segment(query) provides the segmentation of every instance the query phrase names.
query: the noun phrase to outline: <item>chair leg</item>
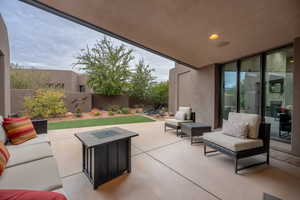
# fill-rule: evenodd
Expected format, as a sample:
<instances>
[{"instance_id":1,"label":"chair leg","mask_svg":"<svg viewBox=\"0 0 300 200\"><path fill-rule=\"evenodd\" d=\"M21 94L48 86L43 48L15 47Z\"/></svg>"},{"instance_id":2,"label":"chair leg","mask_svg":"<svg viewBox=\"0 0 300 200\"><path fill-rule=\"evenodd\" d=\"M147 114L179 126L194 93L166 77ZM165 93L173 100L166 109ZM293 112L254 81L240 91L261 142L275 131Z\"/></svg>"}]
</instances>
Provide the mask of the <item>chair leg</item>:
<instances>
[{"instance_id":1,"label":"chair leg","mask_svg":"<svg viewBox=\"0 0 300 200\"><path fill-rule=\"evenodd\" d=\"M164 132L166 132L166 124L164 124Z\"/></svg>"},{"instance_id":2,"label":"chair leg","mask_svg":"<svg viewBox=\"0 0 300 200\"><path fill-rule=\"evenodd\" d=\"M235 157L234 161L235 165L235 174L239 173L238 172L238 158Z\"/></svg>"},{"instance_id":3,"label":"chair leg","mask_svg":"<svg viewBox=\"0 0 300 200\"><path fill-rule=\"evenodd\" d=\"M269 154L269 150L267 153L266 164L268 164L269 166L270 160L269 156L270 158Z\"/></svg>"},{"instance_id":4,"label":"chair leg","mask_svg":"<svg viewBox=\"0 0 300 200\"><path fill-rule=\"evenodd\" d=\"M204 142L204 156L206 156L206 144Z\"/></svg>"}]
</instances>

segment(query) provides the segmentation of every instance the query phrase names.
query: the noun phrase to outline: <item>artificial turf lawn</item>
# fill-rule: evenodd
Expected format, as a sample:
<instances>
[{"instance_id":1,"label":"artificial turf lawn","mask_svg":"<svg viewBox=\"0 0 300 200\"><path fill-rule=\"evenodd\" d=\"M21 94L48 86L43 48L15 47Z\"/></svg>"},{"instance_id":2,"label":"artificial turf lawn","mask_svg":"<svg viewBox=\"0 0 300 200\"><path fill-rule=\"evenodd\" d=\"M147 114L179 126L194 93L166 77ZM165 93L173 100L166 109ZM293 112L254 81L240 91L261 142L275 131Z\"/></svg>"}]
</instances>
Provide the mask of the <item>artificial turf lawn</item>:
<instances>
[{"instance_id":1,"label":"artificial turf lawn","mask_svg":"<svg viewBox=\"0 0 300 200\"><path fill-rule=\"evenodd\" d=\"M99 118L95 119L75 120L70 121L54 122L49 122L48 125L48 130L62 129L73 128L87 127L98 126L110 125L123 124L133 123L150 122L155 121L151 119L143 116L135 115L137 116L119 116L115 117Z\"/></svg>"}]
</instances>

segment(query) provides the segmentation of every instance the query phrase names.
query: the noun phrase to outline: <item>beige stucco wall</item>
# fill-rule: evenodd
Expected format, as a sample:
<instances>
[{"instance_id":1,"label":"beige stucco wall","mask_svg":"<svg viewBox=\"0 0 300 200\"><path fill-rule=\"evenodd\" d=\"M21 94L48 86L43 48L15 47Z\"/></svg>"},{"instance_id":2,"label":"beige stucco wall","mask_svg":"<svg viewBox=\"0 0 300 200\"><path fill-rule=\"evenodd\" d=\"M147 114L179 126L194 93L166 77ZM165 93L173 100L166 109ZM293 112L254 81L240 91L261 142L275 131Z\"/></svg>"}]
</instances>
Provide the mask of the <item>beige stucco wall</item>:
<instances>
[{"instance_id":1,"label":"beige stucco wall","mask_svg":"<svg viewBox=\"0 0 300 200\"><path fill-rule=\"evenodd\" d=\"M218 128L218 113L219 101L218 92L219 88L216 76L218 76L218 67L215 65L211 65L201 68L197 70L189 68L179 64L176 64L176 67L170 70L170 75L169 106L169 110L171 113L175 113L179 106L191 106L196 113L196 121L201 122L205 122L211 124L214 128Z\"/></svg>"},{"instance_id":2,"label":"beige stucco wall","mask_svg":"<svg viewBox=\"0 0 300 200\"><path fill-rule=\"evenodd\" d=\"M293 119L292 124L293 128L292 135L292 152L295 154L300 156L300 107L300 83L299 79L300 75L300 37L299 37L295 39L294 44L294 56L295 60L294 71L294 88L293 103L294 101L293 110Z\"/></svg>"},{"instance_id":3,"label":"beige stucco wall","mask_svg":"<svg viewBox=\"0 0 300 200\"><path fill-rule=\"evenodd\" d=\"M9 74L10 54L9 45L7 29L1 14L0 15L0 115L7 116L10 114L10 78Z\"/></svg>"}]
</instances>

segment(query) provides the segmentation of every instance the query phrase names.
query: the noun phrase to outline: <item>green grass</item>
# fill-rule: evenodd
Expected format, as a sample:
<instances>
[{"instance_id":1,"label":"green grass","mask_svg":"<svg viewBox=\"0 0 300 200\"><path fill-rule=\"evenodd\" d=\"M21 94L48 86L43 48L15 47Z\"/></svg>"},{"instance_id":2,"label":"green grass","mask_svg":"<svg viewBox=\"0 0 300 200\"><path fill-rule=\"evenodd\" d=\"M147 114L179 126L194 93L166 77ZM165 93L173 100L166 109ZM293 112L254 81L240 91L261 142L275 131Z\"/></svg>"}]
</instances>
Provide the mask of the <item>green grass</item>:
<instances>
[{"instance_id":1,"label":"green grass","mask_svg":"<svg viewBox=\"0 0 300 200\"><path fill-rule=\"evenodd\" d=\"M155 121L151 119L143 116L139 116L137 115L135 116L119 116L115 117L99 118L95 119L75 120L70 121L54 122L50 122L48 125L48 130L62 129L73 128L87 127L98 126L110 125L123 124L133 123L150 122Z\"/></svg>"}]
</instances>

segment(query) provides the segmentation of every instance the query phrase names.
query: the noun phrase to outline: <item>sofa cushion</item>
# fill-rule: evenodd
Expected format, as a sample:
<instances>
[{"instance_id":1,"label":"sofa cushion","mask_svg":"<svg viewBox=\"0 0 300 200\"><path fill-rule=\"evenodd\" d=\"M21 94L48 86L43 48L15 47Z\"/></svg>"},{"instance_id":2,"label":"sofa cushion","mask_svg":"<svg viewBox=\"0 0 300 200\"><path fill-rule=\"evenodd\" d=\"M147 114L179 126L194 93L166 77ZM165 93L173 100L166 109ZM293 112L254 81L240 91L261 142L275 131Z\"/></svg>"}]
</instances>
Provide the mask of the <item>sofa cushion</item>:
<instances>
[{"instance_id":1,"label":"sofa cushion","mask_svg":"<svg viewBox=\"0 0 300 200\"><path fill-rule=\"evenodd\" d=\"M0 177L4 171L5 168L10 157L10 153L8 151L6 147L3 143L4 142L0 142Z\"/></svg>"},{"instance_id":2,"label":"sofa cushion","mask_svg":"<svg viewBox=\"0 0 300 200\"><path fill-rule=\"evenodd\" d=\"M263 140L259 139L252 139L246 138L248 139L243 139L226 135L221 131L217 132L214 132L206 133L203 135L203 139L209 141L218 145L224 147L228 149L236 152L251 149L261 147L263 147Z\"/></svg>"},{"instance_id":3,"label":"sofa cushion","mask_svg":"<svg viewBox=\"0 0 300 200\"><path fill-rule=\"evenodd\" d=\"M54 192L45 191L27 190L1 190L0 193L0 199L3 200L67 200L67 198L62 194Z\"/></svg>"},{"instance_id":4,"label":"sofa cushion","mask_svg":"<svg viewBox=\"0 0 300 200\"><path fill-rule=\"evenodd\" d=\"M37 190L41 190L50 191L58 189L62 187L62 183L60 179L59 174L56 163L54 157L50 157L30 162L12 167L6 169L2 176L0 178L0 189L22 189Z\"/></svg>"},{"instance_id":5,"label":"sofa cushion","mask_svg":"<svg viewBox=\"0 0 300 200\"><path fill-rule=\"evenodd\" d=\"M244 139L247 138L249 130L248 127L248 123L240 122L236 122L225 120L223 120L223 126L222 128L223 134L228 135L233 137L244 138Z\"/></svg>"},{"instance_id":6,"label":"sofa cushion","mask_svg":"<svg viewBox=\"0 0 300 200\"><path fill-rule=\"evenodd\" d=\"M182 124L180 123L192 122L192 120L183 120L171 119L167 119L166 118L165 123L177 126L180 126Z\"/></svg>"},{"instance_id":7,"label":"sofa cushion","mask_svg":"<svg viewBox=\"0 0 300 200\"><path fill-rule=\"evenodd\" d=\"M241 113L237 113L231 112L229 114L228 120L231 121L241 122L248 123L249 132L248 137L254 139L258 138L259 134L259 129L261 121L261 116L256 114Z\"/></svg>"},{"instance_id":8,"label":"sofa cushion","mask_svg":"<svg viewBox=\"0 0 300 200\"><path fill-rule=\"evenodd\" d=\"M37 137L27 141L21 144L17 145L13 145L10 143L7 144L7 145L9 149L13 148L17 148L29 145L42 143L46 143L50 144L50 140L49 139L48 134L38 134L38 136Z\"/></svg>"},{"instance_id":9,"label":"sofa cushion","mask_svg":"<svg viewBox=\"0 0 300 200\"><path fill-rule=\"evenodd\" d=\"M3 125L3 118L4 117L0 116L0 142L3 142L5 144L7 142L7 138Z\"/></svg>"},{"instance_id":10,"label":"sofa cushion","mask_svg":"<svg viewBox=\"0 0 300 200\"><path fill-rule=\"evenodd\" d=\"M13 145L8 146L8 150L9 150L11 156L7 164L6 168L9 168L18 165L37 160L44 158L53 156L53 154L50 145L47 143L37 143L39 144L28 145L18 148L9 148Z\"/></svg>"},{"instance_id":11,"label":"sofa cushion","mask_svg":"<svg viewBox=\"0 0 300 200\"><path fill-rule=\"evenodd\" d=\"M186 114L186 120L191 120L191 115L192 109L189 107L180 106L178 110L179 111L185 112Z\"/></svg>"},{"instance_id":12,"label":"sofa cushion","mask_svg":"<svg viewBox=\"0 0 300 200\"><path fill-rule=\"evenodd\" d=\"M4 121L3 125L6 131L6 135L7 135L11 143L16 145L19 144L26 142L26 141L31 139L37 137L36 131L35 130L31 121L28 117L24 117L20 118L5 118Z\"/></svg>"}]
</instances>

